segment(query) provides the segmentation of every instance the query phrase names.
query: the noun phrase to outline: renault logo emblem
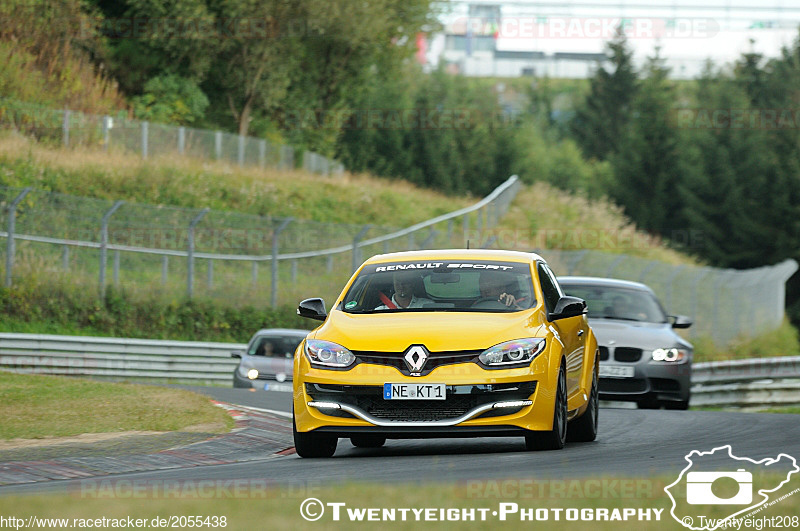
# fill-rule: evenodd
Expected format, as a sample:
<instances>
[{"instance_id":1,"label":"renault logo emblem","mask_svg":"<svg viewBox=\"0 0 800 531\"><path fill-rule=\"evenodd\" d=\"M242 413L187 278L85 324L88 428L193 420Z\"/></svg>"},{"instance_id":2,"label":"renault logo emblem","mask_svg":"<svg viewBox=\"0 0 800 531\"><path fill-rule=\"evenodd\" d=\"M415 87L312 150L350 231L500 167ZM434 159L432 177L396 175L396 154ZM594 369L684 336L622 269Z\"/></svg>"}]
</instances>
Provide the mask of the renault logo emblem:
<instances>
[{"instance_id":1,"label":"renault logo emblem","mask_svg":"<svg viewBox=\"0 0 800 531\"><path fill-rule=\"evenodd\" d=\"M428 352L423 345L413 345L405 352L404 359L407 366L412 375L418 375L423 368L428 358Z\"/></svg>"}]
</instances>

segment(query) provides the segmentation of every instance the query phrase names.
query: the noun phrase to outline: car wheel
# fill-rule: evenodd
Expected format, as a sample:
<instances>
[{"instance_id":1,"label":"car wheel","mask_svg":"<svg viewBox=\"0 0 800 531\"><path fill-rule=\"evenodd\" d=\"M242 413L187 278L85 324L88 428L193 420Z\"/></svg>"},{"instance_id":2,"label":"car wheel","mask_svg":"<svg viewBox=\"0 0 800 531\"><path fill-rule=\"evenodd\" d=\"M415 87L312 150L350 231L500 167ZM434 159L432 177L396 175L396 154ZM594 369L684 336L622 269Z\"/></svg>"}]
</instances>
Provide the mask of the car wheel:
<instances>
[{"instance_id":1,"label":"car wheel","mask_svg":"<svg viewBox=\"0 0 800 531\"><path fill-rule=\"evenodd\" d=\"M638 401L637 405L639 409L644 409L653 410L660 409L661 405L658 401L652 398L648 398Z\"/></svg>"},{"instance_id":2,"label":"car wheel","mask_svg":"<svg viewBox=\"0 0 800 531\"><path fill-rule=\"evenodd\" d=\"M578 418L569 423L567 435L569 442L590 442L595 440L597 435L599 406L597 368L593 372L589 403L585 412Z\"/></svg>"},{"instance_id":3,"label":"car wheel","mask_svg":"<svg viewBox=\"0 0 800 531\"><path fill-rule=\"evenodd\" d=\"M559 370L553 419L553 426L551 430L542 432L533 432L525 437L527 450L553 450L562 449L566 443L567 427L567 404L566 379L564 366L562 365Z\"/></svg>"},{"instance_id":4,"label":"car wheel","mask_svg":"<svg viewBox=\"0 0 800 531\"><path fill-rule=\"evenodd\" d=\"M337 449L338 438L324 434L319 434L311 432L305 433L297 431L293 415L293 434L295 449L298 455L304 458L327 457L332 457Z\"/></svg>"},{"instance_id":5,"label":"car wheel","mask_svg":"<svg viewBox=\"0 0 800 531\"><path fill-rule=\"evenodd\" d=\"M373 435L360 435L362 436L351 437L350 440L353 446L360 448L378 448L384 445L386 441L386 437L377 436Z\"/></svg>"},{"instance_id":6,"label":"car wheel","mask_svg":"<svg viewBox=\"0 0 800 531\"><path fill-rule=\"evenodd\" d=\"M665 409L672 410L688 410L689 406L689 400L683 400L679 401L671 401L663 403Z\"/></svg>"}]
</instances>

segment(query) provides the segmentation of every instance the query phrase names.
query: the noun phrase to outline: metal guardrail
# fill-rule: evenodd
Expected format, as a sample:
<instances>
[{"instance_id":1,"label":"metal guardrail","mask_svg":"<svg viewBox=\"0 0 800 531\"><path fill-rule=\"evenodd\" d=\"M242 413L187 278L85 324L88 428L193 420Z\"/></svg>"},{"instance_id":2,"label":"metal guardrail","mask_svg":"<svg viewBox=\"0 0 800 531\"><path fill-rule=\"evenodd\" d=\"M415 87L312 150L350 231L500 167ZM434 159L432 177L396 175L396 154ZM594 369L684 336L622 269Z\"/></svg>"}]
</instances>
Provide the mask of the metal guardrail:
<instances>
[{"instance_id":1,"label":"metal guardrail","mask_svg":"<svg viewBox=\"0 0 800 531\"><path fill-rule=\"evenodd\" d=\"M206 383L230 385L237 360L230 358L230 351L244 349L246 344L68 336L29 334L0 333L0 368L16 372L82 376L118 380L188 383ZM758 408L800 404L800 356L697 363L693 365L691 406Z\"/></svg>"},{"instance_id":2,"label":"metal guardrail","mask_svg":"<svg viewBox=\"0 0 800 531\"><path fill-rule=\"evenodd\" d=\"M185 383L202 383L231 384L233 371L238 362L230 356L231 350L243 350L247 345L234 343L197 342L28 334L0 333L0 368L23 373L82 376L116 380L147 381Z\"/></svg>"},{"instance_id":3,"label":"metal guardrail","mask_svg":"<svg viewBox=\"0 0 800 531\"><path fill-rule=\"evenodd\" d=\"M758 408L777 406L800 405L800 356L765 358L698 363L693 365L691 406Z\"/></svg>"}]
</instances>

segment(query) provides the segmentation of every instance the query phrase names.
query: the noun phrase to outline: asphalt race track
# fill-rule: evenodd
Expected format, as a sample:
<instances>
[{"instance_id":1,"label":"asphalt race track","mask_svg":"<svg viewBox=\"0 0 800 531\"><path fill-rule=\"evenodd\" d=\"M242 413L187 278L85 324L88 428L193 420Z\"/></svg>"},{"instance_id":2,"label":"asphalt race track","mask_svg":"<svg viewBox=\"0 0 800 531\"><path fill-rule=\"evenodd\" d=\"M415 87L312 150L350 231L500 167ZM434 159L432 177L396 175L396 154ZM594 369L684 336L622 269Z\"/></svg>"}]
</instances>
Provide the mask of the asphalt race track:
<instances>
[{"instance_id":1,"label":"asphalt race track","mask_svg":"<svg viewBox=\"0 0 800 531\"><path fill-rule=\"evenodd\" d=\"M800 422L797 415L708 411L676 411L603 408L600 412L600 434L595 443L571 443L564 450L552 452L525 452L522 438L391 440L381 449L357 449L347 440L340 440L336 455L330 459L303 459L293 454L242 463L124 474L113 477L132 479L165 480L210 480L259 479L281 484L309 481L327 482L360 480L384 482L462 482L479 479L500 478L569 478L589 476L642 477L677 474L688 464L684 458L691 450L705 451L730 444L734 455L754 459L773 458L782 453L800 457ZM287 412L291 410L290 393L217 388L193 388L219 400L259 408ZM37 484L0 486L0 494L66 490L70 482L65 480ZM720 466L729 467L728 460L720 460Z\"/></svg>"}]
</instances>

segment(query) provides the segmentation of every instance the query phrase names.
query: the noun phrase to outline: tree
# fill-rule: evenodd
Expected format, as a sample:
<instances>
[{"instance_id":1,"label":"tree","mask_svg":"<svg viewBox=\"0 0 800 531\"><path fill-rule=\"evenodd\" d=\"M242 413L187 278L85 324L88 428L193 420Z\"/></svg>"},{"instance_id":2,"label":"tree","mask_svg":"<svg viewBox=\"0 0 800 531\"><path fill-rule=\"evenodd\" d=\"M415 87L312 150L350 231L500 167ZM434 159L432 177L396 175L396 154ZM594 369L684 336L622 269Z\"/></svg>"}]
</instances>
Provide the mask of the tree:
<instances>
[{"instance_id":1,"label":"tree","mask_svg":"<svg viewBox=\"0 0 800 531\"><path fill-rule=\"evenodd\" d=\"M578 107L570 128L573 135L587 157L598 159L604 159L619 151L618 143L631 118L631 104L637 92L638 80L632 61L633 56L621 27L614 39L607 44L607 53L611 64L609 70L601 63L590 83L590 92L583 104Z\"/></svg>"}]
</instances>

